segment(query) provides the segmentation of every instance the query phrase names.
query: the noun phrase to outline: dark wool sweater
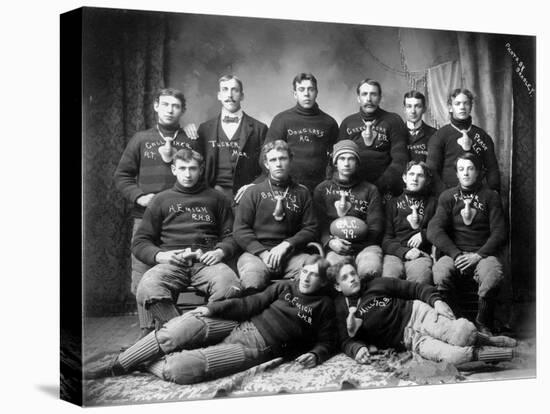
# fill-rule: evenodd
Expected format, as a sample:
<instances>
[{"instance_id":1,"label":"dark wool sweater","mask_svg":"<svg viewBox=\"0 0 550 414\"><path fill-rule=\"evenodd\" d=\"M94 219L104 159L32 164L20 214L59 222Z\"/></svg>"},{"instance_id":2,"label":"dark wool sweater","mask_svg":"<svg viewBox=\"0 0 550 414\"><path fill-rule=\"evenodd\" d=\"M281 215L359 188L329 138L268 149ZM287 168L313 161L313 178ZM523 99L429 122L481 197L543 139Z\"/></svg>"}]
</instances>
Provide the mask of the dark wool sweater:
<instances>
[{"instance_id":1,"label":"dark wool sweater","mask_svg":"<svg viewBox=\"0 0 550 414\"><path fill-rule=\"evenodd\" d=\"M156 126L148 130L137 132L130 141L124 151L114 174L115 186L132 205L132 217L139 218L143 216L145 208L137 204L136 200L141 196L151 193L155 193L171 188L177 180L171 171L171 164L163 161L158 151L159 147L164 145L165 141L159 134ZM177 150L184 148L191 148L202 153L202 149L199 140L190 140L183 130L179 130L178 134L172 143L173 148ZM175 131L169 131L161 128L162 134L172 137Z\"/></svg>"},{"instance_id":2,"label":"dark wool sweater","mask_svg":"<svg viewBox=\"0 0 550 414\"><path fill-rule=\"evenodd\" d=\"M434 175L434 182L436 193L439 194L446 189L458 185L458 181L455 168L455 162L458 156L465 152L457 142L462 136L461 132L457 131L450 123L439 129L432 137L429 142L428 149L427 163ZM488 186L493 190L500 191L500 176L498 162L495 155L493 140L484 130L472 124L468 135L472 140L472 147L470 152L477 154L481 160Z\"/></svg>"},{"instance_id":3,"label":"dark wool sweater","mask_svg":"<svg viewBox=\"0 0 550 414\"><path fill-rule=\"evenodd\" d=\"M349 357L354 358L361 347L372 344L380 348L403 348L404 329L410 319L412 312L413 300L420 300L432 306L441 298L436 289L432 286L393 278L376 278L366 282L359 299L348 298L351 306L358 306L354 316L363 320L362 325L354 337L350 338L347 331L346 319L349 314L349 308L344 295L338 295L335 299L336 321L341 349Z\"/></svg>"},{"instance_id":4,"label":"dark wool sweater","mask_svg":"<svg viewBox=\"0 0 550 414\"><path fill-rule=\"evenodd\" d=\"M417 194L405 190L403 194L397 197L392 198L386 205L386 224L384 238L382 243L382 247L385 254L394 255L404 260L405 255L411 248L407 246L409 239L416 234L420 232L422 236L422 243L419 248L423 251L429 254L431 253L431 244L427 238L427 227L436 210L436 197ZM411 204L418 204L418 213L421 217L420 225L418 229L413 229L407 217L412 213Z\"/></svg>"},{"instance_id":5,"label":"dark wool sweater","mask_svg":"<svg viewBox=\"0 0 550 414\"><path fill-rule=\"evenodd\" d=\"M422 123L415 135L414 135L409 131L408 135L408 139L407 148L409 156L409 160L420 161L426 161L428 150L428 145L429 141L432 136L437 130L423 122Z\"/></svg>"},{"instance_id":6,"label":"dark wool sweater","mask_svg":"<svg viewBox=\"0 0 550 414\"><path fill-rule=\"evenodd\" d=\"M310 109L304 109L297 105L292 108L280 113L273 118L266 137L266 142L280 139L286 141L294 155L291 165L290 175L298 182L307 186L312 193L316 185L326 178L329 156L338 135L338 125L334 119L323 111L316 105Z\"/></svg>"},{"instance_id":7,"label":"dark wool sweater","mask_svg":"<svg viewBox=\"0 0 550 414\"><path fill-rule=\"evenodd\" d=\"M347 199L352 206L346 215L357 217L364 221L367 225L367 232L366 237L362 240L355 240L352 246L354 256L367 246L379 244L384 230L384 215L380 196L376 186L365 181L361 181L354 179L348 183L341 182L337 177L337 172L331 180L327 180L319 184L315 189L313 197L314 208L318 218L321 230L321 240L324 246L328 243L330 236L330 225L338 216L335 205L335 202L340 199L340 191L345 191L347 195Z\"/></svg>"},{"instance_id":8,"label":"dark wool sweater","mask_svg":"<svg viewBox=\"0 0 550 414\"><path fill-rule=\"evenodd\" d=\"M312 206L311 196L307 188L290 180L283 185L278 185L272 181L272 187L277 195L283 195L288 186L288 192L283 202L283 209L286 215L282 221L276 221L272 214L276 206L276 202L269 186L268 179L247 189L237 207L234 228L234 239L243 250L256 255L277 245L285 240L290 243L293 248L298 249L303 248L308 243L317 239L318 225Z\"/></svg>"},{"instance_id":9,"label":"dark wool sweater","mask_svg":"<svg viewBox=\"0 0 550 414\"><path fill-rule=\"evenodd\" d=\"M195 249L200 248L205 252L219 248L223 249L225 261L235 253L237 247L232 237L233 216L229 201L219 192L207 187L201 183L192 188L188 189L176 182L173 188L162 192L155 196L144 213L143 220L136 233L133 241L132 250L135 256L140 260L150 265L156 265L155 257L158 252L189 248Z\"/></svg>"},{"instance_id":10,"label":"dark wool sweater","mask_svg":"<svg viewBox=\"0 0 550 414\"><path fill-rule=\"evenodd\" d=\"M364 115L361 111L351 115L344 119L340 127L338 140L351 139L359 146L359 153L361 161L357 174L360 178L376 185L382 195L389 192L395 195L402 193L402 182L401 177L408 161L407 142L408 133L405 124L399 115L378 108L374 114L368 118L374 119L373 130L377 135L372 146L368 147L365 144L361 134L366 129L363 119Z\"/></svg>"},{"instance_id":11,"label":"dark wool sweater","mask_svg":"<svg viewBox=\"0 0 550 414\"><path fill-rule=\"evenodd\" d=\"M459 186L445 191L440 195L436 212L428 226L428 239L445 254L455 259L461 252L475 252L484 257L497 254L499 249L507 238L507 230L500 198L497 192L484 186L478 186L472 190L462 190ZM464 224L461 212L465 205L463 201L464 197L473 198L471 206L477 211L472 223L468 226Z\"/></svg>"},{"instance_id":12,"label":"dark wool sweater","mask_svg":"<svg viewBox=\"0 0 550 414\"><path fill-rule=\"evenodd\" d=\"M214 317L240 321L251 320L265 340L267 345L282 351L296 347L304 349L304 352L313 352L317 357L317 362L322 363L332 354L336 347L335 320L335 313L332 299L321 291L311 295L302 294L298 289L299 281L290 281L284 280L270 285L264 291L245 297L209 303L207 306Z\"/></svg>"}]
</instances>

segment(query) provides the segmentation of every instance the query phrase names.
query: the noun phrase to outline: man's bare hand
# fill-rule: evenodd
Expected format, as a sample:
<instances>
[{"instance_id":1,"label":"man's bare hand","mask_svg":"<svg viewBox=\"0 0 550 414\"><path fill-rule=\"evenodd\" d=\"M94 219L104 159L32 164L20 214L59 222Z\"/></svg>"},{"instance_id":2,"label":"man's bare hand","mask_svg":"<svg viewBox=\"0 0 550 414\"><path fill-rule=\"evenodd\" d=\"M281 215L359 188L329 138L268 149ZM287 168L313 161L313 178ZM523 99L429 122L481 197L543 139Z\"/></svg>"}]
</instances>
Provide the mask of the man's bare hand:
<instances>
[{"instance_id":1,"label":"man's bare hand","mask_svg":"<svg viewBox=\"0 0 550 414\"><path fill-rule=\"evenodd\" d=\"M447 318L452 320L456 319L456 318L452 310L449 305L445 302L440 300L437 300L434 304L434 309L438 315L441 315Z\"/></svg>"},{"instance_id":2,"label":"man's bare hand","mask_svg":"<svg viewBox=\"0 0 550 414\"><path fill-rule=\"evenodd\" d=\"M154 193L148 193L150 194L143 195L137 198L136 201L137 204L143 207L147 207L151 200L155 195Z\"/></svg>"},{"instance_id":3,"label":"man's bare hand","mask_svg":"<svg viewBox=\"0 0 550 414\"><path fill-rule=\"evenodd\" d=\"M331 250L338 254L342 255L346 255L350 253L351 251L351 242L347 241L347 240L335 237L336 238L333 238L329 241L328 246Z\"/></svg>"},{"instance_id":4,"label":"man's bare hand","mask_svg":"<svg viewBox=\"0 0 550 414\"><path fill-rule=\"evenodd\" d=\"M209 266L211 266L221 262L224 256L224 253L222 249L219 248L214 250L205 253L200 256L199 260L203 263Z\"/></svg>"},{"instance_id":5,"label":"man's bare hand","mask_svg":"<svg viewBox=\"0 0 550 414\"><path fill-rule=\"evenodd\" d=\"M413 248L419 248L422 243L422 236L420 232L419 232L414 235L410 237L407 243L407 246Z\"/></svg>"},{"instance_id":6,"label":"man's bare hand","mask_svg":"<svg viewBox=\"0 0 550 414\"><path fill-rule=\"evenodd\" d=\"M355 358L356 361L361 364L365 364L369 362L370 358L370 353L367 347L363 345L359 350L356 355Z\"/></svg>"},{"instance_id":7,"label":"man's bare hand","mask_svg":"<svg viewBox=\"0 0 550 414\"><path fill-rule=\"evenodd\" d=\"M158 252L155 257L155 261L160 264L183 265L187 262L182 256L182 252L185 250L170 250L172 251Z\"/></svg>"},{"instance_id":8,"label":"man's bare hand","mask_svg":"<svg viewBox=\"0 0 550 414\"><path fill-rule=\"evenodd\" d=\"M198 139L199 135L198 136L198 131L195 124L194 123L190 123L186 125L185 125L183 129L188 138L192 139L190 140L194 140Z\"/></svg>"},{"instance_id":9,"label":"man's bare hand","mask_svg":"<svg viewBox=\"0 0 550 414\"><path fill-rule=\"evenodd\" d=\"M198 316L202 316L206 317L210 316L211 313L209 309L205 306L200 306L190 311L189 310L188 314L192 314Z\"/></svg>"},{"instance_id":10,"label":"man's bare hand","mask_svg":"<svg viewBox=\"0 0 550 414\"><path fill-rule=\"evenodd\" d=\"M316 354L310 352L301 355L296 358L295 361L299 363L304 367L307 368L312 368L316 366L317 364L317 358Z\"/></svg>"},{"instance_id":11,"label":"man's bare hand","mask_svg":"<svg viewBox=\"0 0 550 414\"><path fill-rule=\"evenodd\" d=\"M477 253L467 252L468 253L463 253L456 258L454 262L456 268L463 272L468 268L477 264L481 260L481 256Z\"/></svg>"},{"instance_id":12,"label":"man's bare hand","mask_svg":"<svg viewBox=\"0 0 550 414\"><path fill-rule=\"evenodd\" d=\"M284 256L290 248L290 243L284 241L279 244L271 249L269 252L268 262L268 266L273 269L279 269L281 264Z\"/></svg>"}]
</instances>

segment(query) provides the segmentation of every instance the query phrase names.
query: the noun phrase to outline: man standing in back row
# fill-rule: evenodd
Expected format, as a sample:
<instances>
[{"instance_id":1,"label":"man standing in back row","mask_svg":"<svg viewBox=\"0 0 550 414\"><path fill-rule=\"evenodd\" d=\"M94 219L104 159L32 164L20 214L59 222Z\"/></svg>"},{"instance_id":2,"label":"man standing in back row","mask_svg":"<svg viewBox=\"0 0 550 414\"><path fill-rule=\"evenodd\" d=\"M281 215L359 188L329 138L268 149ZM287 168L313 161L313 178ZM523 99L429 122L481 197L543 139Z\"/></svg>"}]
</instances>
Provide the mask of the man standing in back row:
<instances>
[{"instance_id":1,"label":"man standing in back row","mask_svg":"<svg viewBox=\"0 0 550 414\"><path fill-rule=\"evenodd\" d=\"M280 113L274 117L267 134L266 142L281 140L286 141L293 156L290 174L297 182L306 186L312 193L316 186L326 178L328 165L333 146L337 139L338 131L338 125L333 118L321 110L316 102L318 93L317 80L311 73L300 73L293 79L293 94L296 101L296 106Z\"/></svg>"},{"instance_id":2,"label":"man standing in back row","mask_svg":"<svg viewBox=\"0 0 550 414\"><path fill-rule=\"evenodd\" d=\"M387 200L391 195L395 196L402 193L402 181L401 176L408 160L407 147L407 130L400 116L394 113L387 112L379 107L382 96L382 90L379 82L368 78L361 81L356 88L357 98L360 108L359 112L351 115L344 119L340 127L338 140L350 139L359 146L360 165L358 174L360 178L376 185L381 195Z\"/></svg>"}]
</instances>

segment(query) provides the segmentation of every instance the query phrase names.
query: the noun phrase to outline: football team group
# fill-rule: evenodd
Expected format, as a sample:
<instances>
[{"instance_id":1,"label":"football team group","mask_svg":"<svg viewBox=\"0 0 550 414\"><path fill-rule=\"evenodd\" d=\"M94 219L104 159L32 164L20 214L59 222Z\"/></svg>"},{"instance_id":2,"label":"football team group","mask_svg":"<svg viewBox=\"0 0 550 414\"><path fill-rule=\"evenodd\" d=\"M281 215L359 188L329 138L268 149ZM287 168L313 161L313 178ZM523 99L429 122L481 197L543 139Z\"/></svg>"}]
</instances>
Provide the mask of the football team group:
<instances>
[{"instance_id":1,"label":"football team group","mask_svg":"<svg viewBox=\"0 0 550 414\"><path fill-rule=\"evenodd\" d=\"M364 78L356 88L359 111L345 118L340 125L317 105L318 85L314 75L300 72L291 82L296 105L274 117L269 128L242 111L243 81L232 75L219 78L217 97L221 104L221 114L196 126L179 127L186 103L183 93L174 89L160 89L153 106L159 122L152 128L137 133L127 145L115 173L116 186L131 204L134 223L132 246L132 289L136 297L141 339L111 359L84 371L88 380L146 370L165 380L185 385L228 375L279 357L295 360L305 368L316 366L340 351L362 364L368 364L372 354L383 348L407 349L433 361L445 361L458 365L472 361L498 362L514 358L516 340L493 334L495 299L504 276L499 254L507 239L506 221L500 198L500 174L491 136L472 122L473 93L466 89L451 90L448 100L450 123L436 130L422 121L427 104L423 93L409 90L403 97L405 119L380 107L382 88L378 81ZM469 320L459 315L460 282L466 278L477 281L477 315ZM190 287L205 295L207 303L181 315L176 299Z\"/></svg>"}]
</instances>

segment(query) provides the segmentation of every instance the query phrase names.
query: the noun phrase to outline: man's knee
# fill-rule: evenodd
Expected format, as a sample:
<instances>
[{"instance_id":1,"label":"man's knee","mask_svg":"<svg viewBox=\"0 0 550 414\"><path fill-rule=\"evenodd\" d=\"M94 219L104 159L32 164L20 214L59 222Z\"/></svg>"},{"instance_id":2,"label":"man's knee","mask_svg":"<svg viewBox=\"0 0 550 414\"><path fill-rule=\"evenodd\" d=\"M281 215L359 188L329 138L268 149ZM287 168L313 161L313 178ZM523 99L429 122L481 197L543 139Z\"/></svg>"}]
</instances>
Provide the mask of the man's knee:
<instances>
[{"instance_id":1,"label":"man's knee","mask_svg":"<svg viewBox=\"0 0 550 414\"><path fill-rule=\"evenodd\" d=\"M453 320L449 327L448 338L448 342L453 345L464 347L465 346L472 346L475 344L477 337L477 330L474 324L470 321L464 318L460 318L456 320Z\"/></svg>"},{"instance_id":2,"label":"man's knee","mask_svg":"<svg viewBox=\"0 0 550 414\"><path fill-rule=\"evenodd\" d=\"M442 256L433 266L433 281L436 286L441 287L446 287L452 280L455 269L454 262L452 258L448 256Z\"/></svg>"},{"instance_id":3,"label":"man's knee","mask_svg":"<svg viewBox=\"0 0 550 414\"><path fill-rule=\"evenodd\" d=\"M174 353L167 355L163 373L164 379L181 385L192 384L206 380L206 359L201 350L195 350L189 351L185 350L180 352Z\"/></svg>"},{"instance_id":4,"label":"man's knee","mask_svg":"<svg viewBox=\"0 0 550 414\"><path fill-rule=\"evenodd\" d=\"M481 297L487 297L496 292L496 290L502 282L504 278L502 265L496 257L492 256L488 256L480 261L476 267L474 274L474 278L479 284L478 295Z\"/></svg>"},{"instance_id":5,"label":"man's knee","mask_svg":"<svg viewBox=\"0 0 550 414\"><path fill-rule=\"evenodd\" d=\"M257 257L248 253L243 253L238 261L238 268L240 279L240 283L243 290L248 289L263 290L270 283L270 273L266 265Z\"/></svg>"},{"instance_id":6,"label":"man's knee","mask_svg":"<svg viewBox=\"0 0 550 414\"><path fill-rule=\"evenodd\" d=\"M356 261L358 273L360 277L379 277L382 273L382 249L378 246L369 246L357 255Z\"/></svg>"},{"instance_id":7,"label":"man's knee","mask_svg":"<svg viewBox=\"0 0 550 414\"><path fill-rule=\"evenodd\" d=\"M178 317L173 318L164 324L156 333L157 340L161 349L166 354L182 349L193 349L204 345L207 332L207 325L203 318L193 315L187 315L185 314Z\"/></svg>"},{"instance_id":8,"label":"man's knee","mask_svg":"<svg viewBox=\"0 0 550 414\"><path fill-rule=\"evenodd\" d=\"M414 282L433 285L432 264L431 258L422 257L414 260L407 264L406 265L406 279Z\"/></svg>"},{"instance_id":9,"label":"man's knee","mask_svg":"<svg viewBox=\"0 0 550 414\"><path fill-rule=\"evenodd\" d=\"M403 263L399 257L392 255L385 255L383 261L382 276L384 277L401 278L404 270Z\"/></svg>"}]
</instances>

